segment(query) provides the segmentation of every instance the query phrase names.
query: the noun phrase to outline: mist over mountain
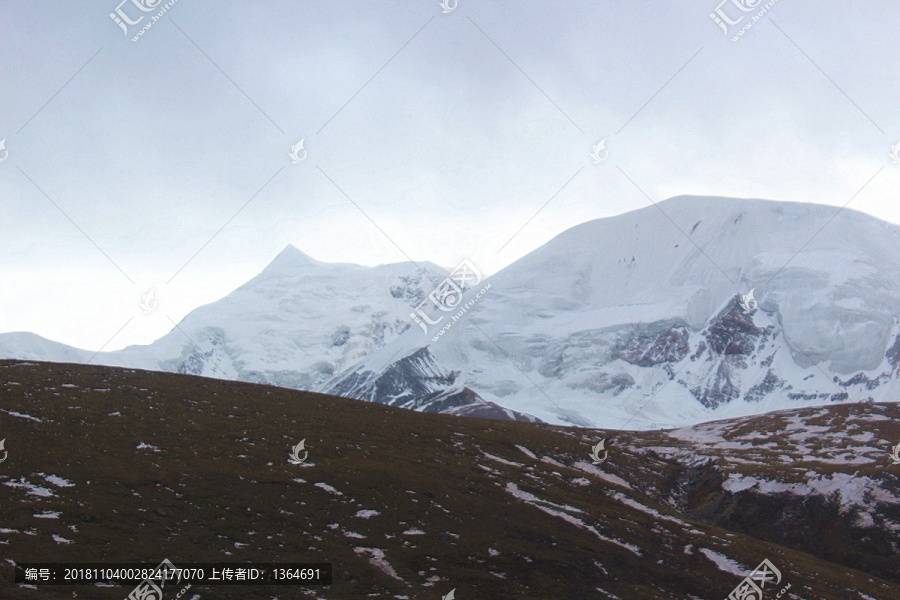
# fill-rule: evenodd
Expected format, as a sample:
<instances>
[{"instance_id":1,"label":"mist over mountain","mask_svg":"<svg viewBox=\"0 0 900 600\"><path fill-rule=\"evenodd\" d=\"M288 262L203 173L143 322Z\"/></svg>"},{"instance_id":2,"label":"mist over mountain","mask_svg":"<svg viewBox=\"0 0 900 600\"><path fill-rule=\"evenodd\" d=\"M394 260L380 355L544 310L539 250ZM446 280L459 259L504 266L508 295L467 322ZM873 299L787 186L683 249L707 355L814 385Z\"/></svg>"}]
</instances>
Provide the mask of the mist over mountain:
<instances>
[{"instance_id":1,"label":"mist over mountain","mask_svg":"<svg viewBox=\"0 0 900 600\"><path fill-rule=\"evenodd\" d=\"M375 267L317 262L293 247L286 248L263 272L221 300L194 310L171 332L153 344L95 354L20 333L0 335L0 357L82 362L186 373L320 391L430 412L449 412L614 428L680 426L713 419L836 402L895 401L900 390L900 227L851 210L812 204L708 197L677 197L650 207L574 227L494 275L466 289L459 306L468 308L456 320L427 297L449 272L431 263L400 263ZM433 323L426 332L409 316L419 306ZM741 302L752 289L756 303Z\"/></svg>"}]
</instances>

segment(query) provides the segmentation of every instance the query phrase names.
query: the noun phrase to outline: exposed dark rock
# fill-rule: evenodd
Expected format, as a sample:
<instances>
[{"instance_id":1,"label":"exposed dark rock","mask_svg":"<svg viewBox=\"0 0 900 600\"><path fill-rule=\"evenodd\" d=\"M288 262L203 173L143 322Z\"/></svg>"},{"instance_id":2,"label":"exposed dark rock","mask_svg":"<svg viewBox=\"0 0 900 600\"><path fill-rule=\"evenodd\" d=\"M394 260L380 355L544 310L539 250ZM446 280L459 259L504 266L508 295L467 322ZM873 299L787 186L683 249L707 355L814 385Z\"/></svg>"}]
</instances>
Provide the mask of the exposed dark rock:
<instances>
[{"instance_id":1,"label":"exposed dark rock","mask_svg":"<svg viewBox=\"0 0 900 600\"><path fill-rule=\"evenodd\" d=\"M455 387L458 371L445 371L439 367L429 349L425 347L391 364L380 376L368 371L351 373L331 386L329 392L338 395L432 413L440 412L494 419L540 422L535 417L507 409L483 399L474 391L466 387Z\"/></svg>"},{"instance_id":2,"label":"exposed dark rock","mask_svg":"<svg viewBox=\"0 0 900 600\"><path fill-rule=\"evenodd\" d=\"M713 409L738 398L740 394L740 386L739 375L732 361L725 359L719 365L710 381L703 385L693 387L690 391L705 407Z\"/></svg>"},{"instance_id":3,"label":"exposed dark rock","mask_svg":"<svg viewBox=\"0 0 900 600\"><path fill-rule=\"evenodd\" d=\"M729 305L722 313L712 320L706 329L704 335L712 352L721 355L738 355L747 356L751 355L764 331L755 325L750 315L744 313L740 308L739 297L735 296Z\"/></svg>"},{"instance_id":4,"label":"exposed dark rock","mask_svg":"<svg viewBox=\"0 0 900 600\"><path fill-rule=\"evenodd\" d=\"M757 402L761 400L767 395L779 387L783 387L786 382L780 378L770 369L767 373L763 381L751 387L744 395L744 399L751 402Z\"/></svg>"},{"instance_id":5,"label":"exposed dark rock","mask_svg":"<svg viewBox=\"0 0 900 600\"><path fill-rule=\"evenodd\" d=\"M900 374L900 334L898 334L895 339L893 344L886 352L886 357L892 367L894 367L894 374Z\"/></svg>"},{"instance_id":6,"label":"exposed dark rock","mask_svg":"<svg viewBox=\"0 0 900 600\"><path fill-rule=\"evenodd\" d=\"M347 326L340 326L333 332L331 338L332 346L337 347L342 346L346 344L350 337L350 328Z\"/></svg>"},{"instance_id":7,"label":"exposed dark rock","mask_svg":"<svg viewBox=\"0 0 900 600\"><path fill-rule=\"evenodd\" d=\"M689 350L687 329L683 324L677 323L664 322L651 326L639 331L632 331L630 336L624 342L622 348L615 352L615 357L635 365L645 367L653 366L664 363L678 362L688 354Z\"/></svg>"}]
</instances>

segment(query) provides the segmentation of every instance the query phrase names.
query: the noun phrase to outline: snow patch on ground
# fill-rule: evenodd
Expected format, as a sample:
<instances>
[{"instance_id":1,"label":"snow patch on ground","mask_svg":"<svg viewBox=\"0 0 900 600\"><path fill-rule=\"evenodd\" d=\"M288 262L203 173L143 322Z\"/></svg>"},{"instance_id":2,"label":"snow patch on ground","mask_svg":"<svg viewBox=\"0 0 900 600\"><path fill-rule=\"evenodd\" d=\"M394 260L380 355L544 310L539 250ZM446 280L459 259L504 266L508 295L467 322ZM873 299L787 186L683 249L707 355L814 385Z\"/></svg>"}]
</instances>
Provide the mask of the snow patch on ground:
<instances>
[{"instance_id":1,"label":"snow patch on ground","mask_svg":"<svg viewBox=\"0 0 900 600\"><path fill-rule=\"evenodd\" d=\"M613 497L625 504L640 511L655 517L655 518L672 522L686 527L690 527L690 525L683 521L674 517L662 514L656 510L646 506L620 493L617 492L612 494Z\"/></svg>"},{"instance_id":2,"label":"snow patch on ground","mask_svg":"<svg viewBox=\"0 0 900 600\"><path fill-rule=\"evenodd\" d=\"M36 473L42 477L48 482L58 487L74 487L74 483L60 477L53 475L46 475L43 473Z\"/></svg>"},{"instance_id":3,"label":"snow patch on ground","mask_svg":"<svg viewBox=\"0 0 900 600\"><path fill-rule=\"evenodd\" d=\"M550 464L559 468L566 468L566 465L563 464L550 457L545 456L540 459L543 462Z\"/></svg>"},{"instance_id":4,"label":"snow patch on ground","mask_svg":"<svg viewBox=\"0 0 900 600\"><path fill-rule=\"evenodd\" d=\"M860 493L863 488L869 488L871 494L876 500L889 502L896 500L893 496L884 492L876 482L867 477L858 477L845 473L835 473L828 475L821 475L808 472L806 483L788 483L758 478L737 473L730 474L728 479L723 484L723 489L735 493L753 488L761 493L768 494L789 493L801 496L805 496L815 493L828 496L836 492L840 494L841 505L845 508L851 504L864 504L864 494Z\"/></svg>"},{"instance_id":5,"label":"snow patch on ground","mask_svg":"<svg viewBox=\"0 0 900 600\"><path fill-rule=\"evenodd\" d=\"M6 410L4 409L0 409L11 416L16 417L23 418L37 422L42 423L43 421L42 419L26 414L13 411Z\"/></svg>"},{"instance_id":6,"label":"snow patch on ground","mask_svg":"<svg viewBox=\"0 0 900 600\"><path fill-rule=\"evenodd\" d=\"M623 479L613 474L604 471L587 462L579 461L573 465L575 468L611 483L624 487L628 489L632 489L629 483Z\"/></svg>"},{"instance_id":7,"label":"snow patch on ground","mask_svg":"<svg viewBox=\"0 0 900 600\"><path fill-rule=\"evenodd\" d=\"M549 505L559 509L574 512L582 513L583 511L580 509L566 505L559 505L549 501L541 499L531 494L520 489L514 483L510 482L506 484L507 492L519 499L529 503L540 503Z\"/></svg>"},{"instance_id":8,"label":"snow patch on ground","mask_svg":"<svg viewBox=\"0 0 900 600\"><path fill-rule=\"evenodd\" d=\"M628 550L641 557L641 551L637 546L608 537L602 534L593 527L580 519L562 511L567 510L573 510L577 512L584 512L579 509L572 507L557 505L548 501L542 500L527 492L521 490L512 482L506 484L506 491L515 497L528 503L546 513L561 519L583 530L590 532L598 538L604 541L615 544ZM556 510L544 505L547 504L563 510Z\"/></svg>"},{"instance_id":9,"label":"snow patch on ground","mask_svg":"<svg viewBox=\"0 0 900 600\"><path fill-rule=\"evenodd\" d=\"M524 467L525 465L498 457L489 453L482 451L483 455L495 461L506 465L518 467Z\"/></svg>"},{"instance_id":10,"label":"snow patch on ground","mask_svg":"<svg viewBox=\"0 0 900 600\"><path fill-rule=\"evenodd\" d=\"M23 478L21 478L17 481L12 481L4 482L5 485L16 488L23 488L31 495L43 497L53 497L54 495L50 489L34 485Z\"/></svg>"},{"instance_id":11,"label":"snow patch on ground","mask_svg":"<svg viewBox=\"0 0 900 600\"><path fill-rule=\"evenodd\" d=\"M531 458L536 460L537 456L532 452L528 449L520 445L516 445L517 450L518 449Z\"/></svg>"},{"instance_id":12,"label":"snow patch on ground","mask_svg":"<svg viewBox=\"0 0 900 600\"><path fill-rule=\"evenodd\" d=\"M381 549L373 548L355 547L353 552L367 557L370 564L378 568L391 577L400 581L403 581L389 563L385 559L384 553Z\"/></svg>"},{"instance_id":13,"label":"snow patch on ground","mask_svg":"<svg viewBox=\"0 0 900 600\"><path fill-rule=\"evenodd\" d=\"M743 577L746 575L747 571L741 567L738 563L722 554L706 548L699 548L699 551L715 564L719 569L725 572Z\"/></svg>"},{"instance_id":14,"label":"snow patch on ground","mask_svg":"<svg viewBox=\"0 0 900 600\"><path fill-rule=\"evenodd\" d=\"M314 484L314 486L324 490L335 495L340 496L344 496L341 492L337 490L333 487L323 482L319 482Z\"/></svg>"}]
</instances>

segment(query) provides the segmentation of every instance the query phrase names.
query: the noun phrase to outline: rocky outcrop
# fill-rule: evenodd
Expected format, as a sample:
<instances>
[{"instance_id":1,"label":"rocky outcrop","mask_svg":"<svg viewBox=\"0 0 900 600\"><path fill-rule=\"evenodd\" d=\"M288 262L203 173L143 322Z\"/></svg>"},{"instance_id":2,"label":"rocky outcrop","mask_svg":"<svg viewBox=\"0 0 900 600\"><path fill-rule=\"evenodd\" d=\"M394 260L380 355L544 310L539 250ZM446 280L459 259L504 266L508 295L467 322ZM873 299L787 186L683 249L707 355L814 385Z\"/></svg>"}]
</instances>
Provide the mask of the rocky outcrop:
<instances>
[{"instance_id":1,"label":"rocky outcrop","mask_svg":"<svg viewBox=\"0 0 900 600\"><path fill-rule=\"evenodd\" d=\"M616 350L613 356L636 366L649 367L665 363L679 362L689 353L688 333L686 325L680 322L671 322L663 321L644 328L631 330L623 341L621 348Z\"/></svg>"},{"instance_id":2,"label":"rocky outcrop","mask_svg":"<svg viewBox=\"0 0 900 600\"><path fill-rule=\"evenodd\" d=\"M413 353L394 362L385 370L377 374L371 371L361 370L351 372L329 385L327 393L425 412L448 413L486 418L535 422L540 422L535 417L504 408L494 403L486 401L470 388L455 385L459 372L441 369L428 347L423 347Z\"/></svg>"}]
</instances>

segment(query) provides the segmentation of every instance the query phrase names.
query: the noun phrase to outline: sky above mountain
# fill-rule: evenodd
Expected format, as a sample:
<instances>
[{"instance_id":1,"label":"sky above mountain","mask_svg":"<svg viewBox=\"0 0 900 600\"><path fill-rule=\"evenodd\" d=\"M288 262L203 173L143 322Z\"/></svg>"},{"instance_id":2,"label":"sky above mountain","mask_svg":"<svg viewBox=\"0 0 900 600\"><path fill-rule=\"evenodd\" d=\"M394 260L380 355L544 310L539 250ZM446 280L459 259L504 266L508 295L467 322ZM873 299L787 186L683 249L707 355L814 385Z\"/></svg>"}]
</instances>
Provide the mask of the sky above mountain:
<instances>
[{"instance_id":1,"label":"sky above mountain","mask_svg":"<svg viewBox=\"0 0 900 600\"><path fill-rule=\"evenodd\" d=\"M869 2L854 12L837 2L776 2L734 43L730 38L752 18L730 2L503 2L461 0L330 3L175 1L155 23L151 21L166 4L93 0L76 3L0 1L0 278L0 332L28 330L81 348L110 350L159 338L193 308L220 298L258 273L289 243L318 260L372 265L413 259L453 267L466 257L486 273L494 273L578 222L628 212L679 194L755 197L845 206L900 224L897 196L900 168L888 155L900 139L900 82L894 40L900 8L889 2ZM709 16L717 10L730 20L745 17L726 34ZM140 299L153 288L158 309L144 315ZM117 10L138 24L121 29L109 15ZM152 22L135 43L131 37Z\"/></svg>"}]
</instances>

